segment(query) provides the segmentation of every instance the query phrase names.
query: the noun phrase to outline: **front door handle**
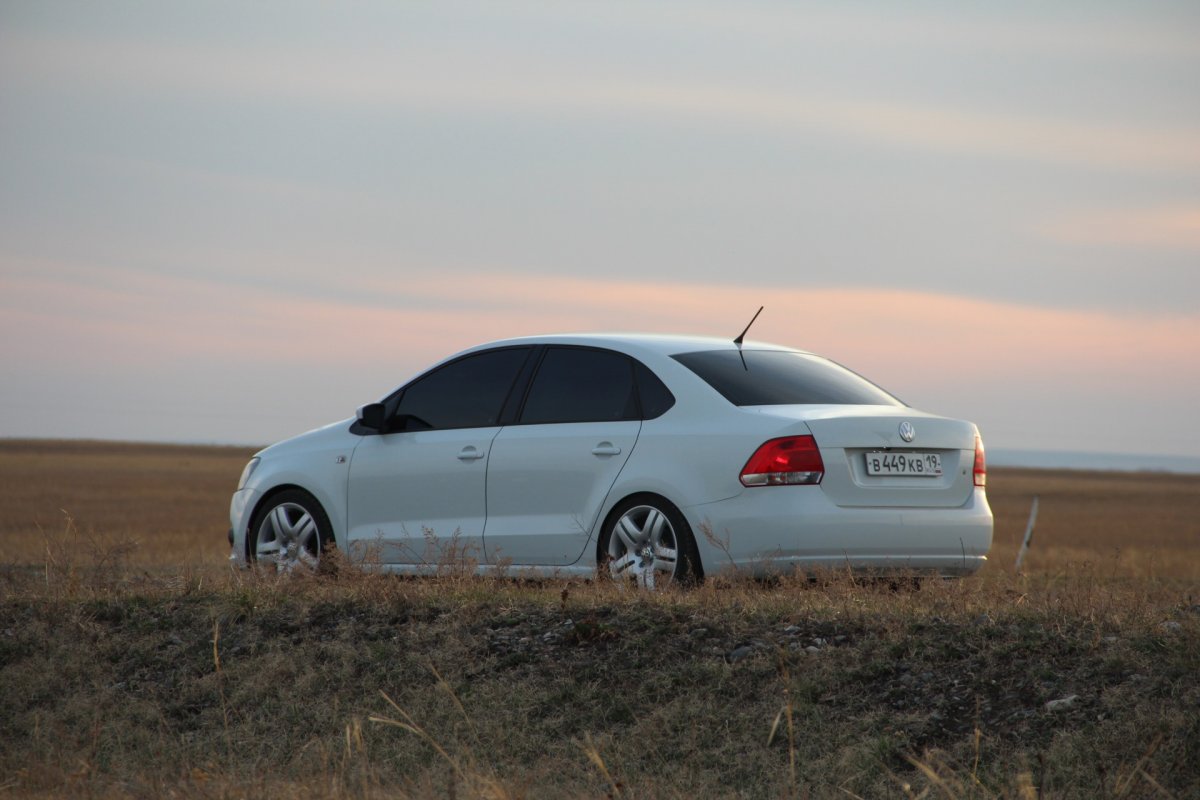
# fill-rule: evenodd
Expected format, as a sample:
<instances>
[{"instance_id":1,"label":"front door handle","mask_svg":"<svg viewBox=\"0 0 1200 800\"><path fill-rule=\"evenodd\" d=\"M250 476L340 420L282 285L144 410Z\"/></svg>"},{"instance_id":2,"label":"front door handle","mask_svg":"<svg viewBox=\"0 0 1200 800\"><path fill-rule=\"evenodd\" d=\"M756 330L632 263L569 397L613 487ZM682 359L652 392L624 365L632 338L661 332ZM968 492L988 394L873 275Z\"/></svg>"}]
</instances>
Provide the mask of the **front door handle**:
<instances>
[{"instance_id":1,"label":"front door handle","mask_svg":"<svg viewBox=\"0 0 1200 800\"><path fill-rule=\"evenodd\" d=\"M599 456L606 456L621 454L621 448L614 445L610 442L605 441L600 443L591 450L592 453Z\"/></svg>"},{"instance_id":2,"label":"front door handle","mask_svg":"<svg viewBox=\"0 0 1200 800\"><path fill-rule=\"evenodd\" d=\"M485 457L485 452L479 450L473 446L467 446L460 451L457 458L464 461L472 461Z\"/></svg>"}]
</instances>

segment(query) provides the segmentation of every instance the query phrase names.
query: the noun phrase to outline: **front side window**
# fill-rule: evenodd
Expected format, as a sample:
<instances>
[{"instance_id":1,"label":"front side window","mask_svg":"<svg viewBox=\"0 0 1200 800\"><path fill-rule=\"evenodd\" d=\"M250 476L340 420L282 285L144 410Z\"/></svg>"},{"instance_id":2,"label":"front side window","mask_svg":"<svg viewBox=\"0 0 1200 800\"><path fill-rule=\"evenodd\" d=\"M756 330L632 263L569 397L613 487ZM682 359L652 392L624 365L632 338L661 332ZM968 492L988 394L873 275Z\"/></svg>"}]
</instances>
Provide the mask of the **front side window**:
<instances>
[{"instance_id":1,"label":"front side window","mask_svg":"<svg viewBox=\"0 0 1200 800\"><path fill-rule=\"evenodd\" d=\"M828 360L814 355L787 351L739 350L721 350L681 354L672 356L700 377L734 405L741 406L809 404L903 406L899 400L855 373Z\"/></svg>"},{"instance_id":2,"label":"front side window","mask_svg":"<svg viewBox=\"0 0 1200 800\"><path fill-rule=\"evenodd\" d=\"M637 400L634 387L633 362L627 356L610 351L575 348L550 348L546 353L531 386L520 421L526 424L628 420L637 418Z\"/></svg>"},{"instance_id":3,"label":"front side window","mask_svg":"<svg viewBox=\"0 0 1200 800\"><path fill-rule=\"evenodd\" d=\"M510 348L470 355L439 368L419 378L404 389L395 413L393 430L419 430L498 426L502 407L529 353L529 348Z\"/></svg>"}]
</instances>

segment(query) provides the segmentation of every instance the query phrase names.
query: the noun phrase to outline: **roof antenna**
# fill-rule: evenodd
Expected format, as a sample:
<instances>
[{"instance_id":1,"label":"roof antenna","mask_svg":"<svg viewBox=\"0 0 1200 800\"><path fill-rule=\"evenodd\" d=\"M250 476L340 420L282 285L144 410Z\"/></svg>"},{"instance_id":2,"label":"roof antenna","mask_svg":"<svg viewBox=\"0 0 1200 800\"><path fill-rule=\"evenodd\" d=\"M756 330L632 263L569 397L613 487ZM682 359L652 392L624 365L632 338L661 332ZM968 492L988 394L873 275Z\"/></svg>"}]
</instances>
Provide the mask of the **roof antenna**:
<instances>
[{"instance_id":1,"label":"roof antenna","mask_svg":"<svg viewBox=\"0 0 1200 800\"><path fill-rule=\"evenodd\" d=\"M739 354L745 371L749 372L742 348L744 337L752 325L762 311L764 307L760 306L758 310L754 315L744 330L733 340L738 349Z\"/></svg>"},{"instance_id":2,"label":"roof antenna","mask_svg":"<svg viewBox=\"0 0 1200 800\"><path fill-rule=\"evenodd\" d=\"M765 307L761 306L760 307L744 330L732 341L740 348L742 345L746 334L763 309Z\"/></svg>"}]
</instances>

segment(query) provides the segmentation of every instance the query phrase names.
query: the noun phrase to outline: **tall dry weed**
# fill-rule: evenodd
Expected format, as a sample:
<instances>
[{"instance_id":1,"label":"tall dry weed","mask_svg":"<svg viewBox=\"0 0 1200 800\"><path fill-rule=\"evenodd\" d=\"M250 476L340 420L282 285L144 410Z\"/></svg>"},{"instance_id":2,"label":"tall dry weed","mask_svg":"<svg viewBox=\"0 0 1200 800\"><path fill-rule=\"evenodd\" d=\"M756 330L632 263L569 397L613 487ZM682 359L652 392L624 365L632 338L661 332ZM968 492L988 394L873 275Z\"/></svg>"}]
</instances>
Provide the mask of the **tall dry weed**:
<instances>
[{"instance_id":1,"label":"tall dry weed","mask_svg":"<svg viewBox=\"0 0 1200 800\"><path fill-rule=\"evenodd\" d=\"M74 518L68 511L62 509L63 523L60 529L53 531L42 530L43 544L42 576L47 593L52 596L69 598L87 594L94 595L111 592L132 582L127 560L140 544L136 540L98 532L93 529L81 530Z\"/></svg>"}]
</instances>

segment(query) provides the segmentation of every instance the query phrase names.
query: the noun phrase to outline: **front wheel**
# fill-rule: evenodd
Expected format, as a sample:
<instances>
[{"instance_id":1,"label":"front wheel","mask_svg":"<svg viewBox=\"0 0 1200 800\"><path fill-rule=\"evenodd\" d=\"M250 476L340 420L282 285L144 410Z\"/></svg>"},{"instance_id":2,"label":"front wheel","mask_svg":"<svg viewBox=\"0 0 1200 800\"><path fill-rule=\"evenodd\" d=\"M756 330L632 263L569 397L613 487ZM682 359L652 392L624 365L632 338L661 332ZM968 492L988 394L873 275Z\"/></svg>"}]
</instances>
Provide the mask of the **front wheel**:
<instances>
[{"instance_id":1,"label":"front wheel","mask_svg":"<svg viewBox=\"0 0 1200 800\"><path fill-rule=\"evenodd\" d=\"M631 583L645 590L661 589L673 583L688 584L700 579L700 562L694 538L684 517L672 504L658 497L633 497L619 504L611 514L602 534L601 551L605 555L610 576L619 584Z\"/></svg>"},{"instance_id":2,"label":"front wheel","mask_svg":"<svg viewBox=\"0 0 1200 800\"><path fill-rule=\"evenodd\" d=\"M272 497L257 511L251 525L250 552L252 559L265 566L273 565L278 572L290 573L298 569L316 570L322 554L332 542L332 532L328 518L318 502L306 492L299 490L287 490Z\"/></svg>"}]
</instances>

